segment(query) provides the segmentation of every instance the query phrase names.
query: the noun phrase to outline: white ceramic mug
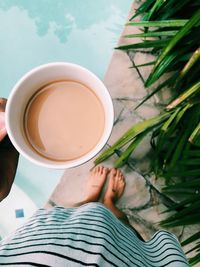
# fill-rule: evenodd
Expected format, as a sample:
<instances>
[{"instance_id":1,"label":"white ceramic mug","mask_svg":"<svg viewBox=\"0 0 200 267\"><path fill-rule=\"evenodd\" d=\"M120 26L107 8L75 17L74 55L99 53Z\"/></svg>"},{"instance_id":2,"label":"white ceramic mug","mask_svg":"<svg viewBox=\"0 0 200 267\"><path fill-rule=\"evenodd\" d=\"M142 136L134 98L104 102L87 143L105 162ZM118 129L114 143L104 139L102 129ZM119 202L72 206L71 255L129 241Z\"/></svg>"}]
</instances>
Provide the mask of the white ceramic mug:
<instances>
[{"instance_id":1,"label":"white ceramic mug","mask_svg":"<svg viewBox=\"0 0 200 267\"><path fill-rule=\"evenodd\" d=\"M6 106L6 126L9 137L16 149L27 159L38 165L50 168L61 169L65 169L77 166L86 162L94 157L105 145L111 133L113 125L114 116L112 100L108 91L100 79L91 72L85 68L75 64L62 62L56 62L43 65L35 68L24 75L17 83L12 90ZM24 132L23 121L25 109L29 100L38 89L47 84L57 80L74 80L82 83L94 91L99 98L103 105L105 116L105 127L101 138L94 148L88 153L77 159L65 162L58 162L45 158L41 156L31 148L26 139Z\"/></svg>"}]
</instances>

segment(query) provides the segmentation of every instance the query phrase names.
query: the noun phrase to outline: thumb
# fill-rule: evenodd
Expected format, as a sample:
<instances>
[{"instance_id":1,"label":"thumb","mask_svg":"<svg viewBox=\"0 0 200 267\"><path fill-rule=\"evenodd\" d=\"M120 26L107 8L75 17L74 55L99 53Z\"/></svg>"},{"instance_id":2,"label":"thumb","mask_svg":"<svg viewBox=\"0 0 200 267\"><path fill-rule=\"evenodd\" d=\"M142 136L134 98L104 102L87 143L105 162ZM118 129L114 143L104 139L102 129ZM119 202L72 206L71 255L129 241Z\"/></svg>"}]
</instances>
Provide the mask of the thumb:
<instances>
[{"instance_id":1,"label":"thumb","mask_svg":"<svg viewBox=\"0 0 200 267\"><path fill-rule=\"evenodd\" d=\"M7 133L5 125L5 112L0 112L0 143L6 135Z\"/></svg>"}]
</instances>

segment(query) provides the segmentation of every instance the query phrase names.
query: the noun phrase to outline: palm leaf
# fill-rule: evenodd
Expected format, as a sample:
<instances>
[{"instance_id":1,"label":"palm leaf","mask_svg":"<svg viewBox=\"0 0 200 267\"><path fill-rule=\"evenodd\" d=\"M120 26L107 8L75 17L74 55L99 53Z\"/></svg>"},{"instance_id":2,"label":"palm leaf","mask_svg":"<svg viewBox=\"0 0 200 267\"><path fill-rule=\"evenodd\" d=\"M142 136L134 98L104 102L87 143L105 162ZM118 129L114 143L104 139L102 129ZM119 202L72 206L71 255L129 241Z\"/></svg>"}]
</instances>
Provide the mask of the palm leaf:
<instances>
[{"instance_id":1,"label":"palm leaf","mask_svg":"<svg viewBox=\"0 0 200 267\"><path fill-rule=\"evenodd\" d=\"M130 22L125 25L127 26L134 26L151 27L181 27L185 25L188 21L189 20L162 20L158 21L146 21L134 22Z\"/></svg>"},{"instance_id":2,"label":"palm leaf","mask_svg":"<svg viewBox=\"0 0 200 267\"><path fill-rule=\"evenodd\" d=\"M152 5L155 0L149 0L147 1L146 1L142 4L141 5L137 10L135 13L130 19L131 20L137 16L147 11L151 5Z\"/></svg>"},{"instance_id":3,"label":"palm leaf","mask_svg":"<svg viewBox=\"0 0 200 267\"><path fill-rule=\"evenodd\" d=\"M192 252L196 250L199 250L200 252L200 243L198 244L192 248L188 251L185 253L187 254Z\"/></svg>"},{"instance_id":4,"label":"palm leaf","mask_svg":"<svg viewBox=\"0 0 200 267\"><path fill-rule=\"evenodd\" d=\"M143 20L151 20L152 16L165 4L166 0L156 0L154 4L148 13L144 16Z\"/></svg>"},{"instance_id":5,"label":"palm leaf","mask_svg":"<svg viewBox=\"0 0 200 267\"><path fill-rule=\"evenodd\" d=\"M166 177L186 177L184 178L191 177L199 177L200 175L200 170L198 167L197 169L187 170L182 171L178 170L180 171L174 171L176 170L170 171L170 169L166 175Z\"/></svg>"},{"instance_id":6,"label":"palm leaf","mask_svg":"<svg viewBox=\"0 0 200 267\"><path fill-rule=\"evenodd\" d=\"M175 74L173 75L167 79L159 85L150 93L146 95L138 105L134 108L135 110L139 108L139 107L149 99L155 94L165 87L168 86L169 86L174 83L174 81L178 75L177 73L173 73Z\"/></svg>"},{"instance_id":7,"label":"palm leaf","mask_svg":"<svg viewBox=\"0 0 200 267\"><path fill-rule=\"evenodd\" d=\"M180 165L189 166L197 165L200 166L200 158L198 159L190 158L192 159L184 159L179 161L179 163ZM199 153L200 155L200 150ZM199 183L200 185L200 180Z\"/></svg>"},{"instance_id":8,"label":"palm leaf","mask_svg":"<svg viewBox=\"0 0 200 267\"><path fill-rule=\"evenodd\" d=\"M194 196L192 195L196 194L197 189L195 188L173 188L169 190L166 190L162 191L164 192L168 195L176 195L177 198L177 196L186 197L187 195L187 199L189 196Z\"/></svg>"},{"instance_id":9,"label":"palm leaf","mask_svg":"<svg viewBox=\"0 0 200 267\"><path fill-rule=\"evenodd\" d=\"M162 225L160 226L169 227L174 227L184 225L190 225L199 224L200 218L200 214L198 212L198 208L197 210L196 208L195 213L192 209L191 214L190 212L188 216L181 217L180 219L172 219L170 220L171 216L169 219L165 220L160 223Z\"/></svg>"},{"instance_id":10,"label":"palm leaf","mask_svg":"<svg viewBox=\"0 0 200 267\"><path fill-rule=\"evenodd\" d=\"M170 170L172 169L173 171L173 169L176 165L178 160L181 158L182 152L187 143L188 135L190 131L189 127L188 129L182 131L181 137L176 147L176 149L175 149L171 159L170 160L168 168L169 168L169 171L171 174ZM167 172L167 176L171 176L168 174ZM180 173L179 176L181 173L180 171ZM185 174L186 176L186 171Z\"/></svg>"},{"instance_id":11,"label":"palm leaf","mask_svg":"<svg viewBox=\"0 0 200 267\"><path fill-rule=\"evenodd\" d=\"M178 108L177 108L166 121L160 129L160 131L159 135L157 139L157 144L156 148L157 147L155 151L156 155L158 155L160 151L159 147L160 148L162 148L163 142L166 142L167 135L167 131L169 127L175 119L180 111L182 109Z\"/></svg>"},{"instance_id":12,"label":"palm leaf","mask_svg":"<svg viewBox=\"0 0 200 267\"><path fill-rule=\"evenodd\" d=\"M190 258L189 261L190 265L193 266L200 262L200 253L197 253L194 257Z\"/></svg>"},{"instance_id":13,"label":"palm leaf","mask_svg":"<svg viewBox=\"0 0 200 267\"><path fill-rule=\"evenodd\" d=\"M163 212L161 213L172 212L170 211L180 210L184 210L182 209L189 205L190 203L190 205L194 202L200 199L199 195L197 195L193 194L192 196L188 197L182 201L180 201L180 202L173 205L169 208ZM168 193L168 190L165 190L169 187L165 188L164 188L163 192L164 192ZM173 188L172 185L171 188Z\"/></svg>"},{"instance_id":14,"label":"palm leaf","mask_svg":"<svg viewBox=\"0 0 200 267\"><path fill-rule=\"evenodd\" d=\"M138 145L146 135L150 130L151 132L151 128L149 128L149 129L138 135L131 143L128 147L120 156L115 162L114 167L117 168L121 167L126 163L130 156Z\"/></svg>"},{"instance_id":15,"label":"palm leaf","mask_svg":"<svg viewBox=\"0 0 200 267\"><path fill-rule=\"evenodd\" d=\"M182 242L181 245L184 246L190 244L190 243L195 241L199 239L200 239L200 232L198 232L194 234Z\"/></svg>"},{"instance_id":16,"label":"palm leaf","mask_svg":"<svg viewBox=\"0 0 200 267\"><path fill-rule=\"evenodd\" d=\"M176 1L167 1L166 6L165 4L165 9L163 9L163 11L161 15L160 16L159 15L160 19L164 19L169 18L173 16L177 17L175 15L177 11L183 10L185 5L186 5L188 9L188 7L191 2L191 0L178 1L174 0ZM167 9L167 13L166 11Z\"/></svg>"},{"instance_id":17,"label":"palm leaf","mask_svg":"<svg viewBox=\"0 0 200 267\"><path fill-rule=\"evenodd\" d=\"M152 72L148 78L145 84L147 87L151 85L153 83L152 78L152 76L156 69L160 66L162 61L182 38L196 25L200 22L200 10L198 10L193 16L182 28L171 40L165 48L161 54L158 58Z\"/></svg>"},{"instance_id":18,"label":"palm leaf","mask_svg":"<svg viewBox=\"0 0 200 267\"><path fill-rule=\"evenodd\" d=\"M195 52L194 52L189 60L180 73L180 78L183 78L185 76L195 63L199 60L200 56L200 47L196 49Z\"/></svg>"},{"instance_id":19,"label":"palm leaf","mask_svg":"<svg viewBox=\"0 0 200 267\"><path fill-rule=\"evenodd\" d=\"M100 156L95 160L95 164L98 164L106 159L115 153L115 150L119 149L130 141L134 139L135 137L149 129L151 129L156 126L157 126L167 119L170 115L170 113L166 113L159 115L145 121L140 122L136 124L132 127L124 134L123 134L121 138L119 138L117 142L116 142L109 148L100 154Z\"/></svg>"},{"instance_id":20,"label":"palm leaf","mask_svg":"<svg viewBox=\"0 0 200 267\"><path fill-rule=\"evenodd\" d=\"M156 64L155 63L155 61L150 61L152 62L148 62L143 64L135 65L134 65L130 68L136 68L148 66Z\"/></svg>"},{"instance_id":21,"label":"palm leaf","mask_svg":"<svg viewBox=\"0 0 200 267\"><path fill-rule=\"evenodd\" d=\"M186 55L187 47L184 47L180 49L172 52L163 59L162 63L159 68L156 68L151 77L153 83L158 80L161 76L167 72L174 71L179 71L180 67L176 67L180 65L180 64L183 65L183 61L187 61L188 59L191 55L191 53L187 53Z\"/></svg>"},{"instance_id":22,"label":"palm leaf","mask_svg":"<svg viewBox=\"0 0 200 267\"><path fill-rule=\"evenodd\" d=\"M187 110L191 108L192 106L191 104L187 104L186 106L182 108L180 107L176 109L174 109L169 119L163 125L160 130L160 132L157 139L157 142L155 150L155 155L158 159L160 156L160 154L162 150L165 143L167 143L167 140L170 140L171 135L172 135L180 124L182 119L183 119L185 114ZM163 160L165 166L174 156L174 154L182 137L182 132L179 132L173 141L174 142L169 142L170 144L166 152ZM166 176L166 173L165 176L170 177L169 175Z\"/></svg>"},{"instance_id":23,"label":"palm leaf","mask_svg":"<svg viewBox=\"0 0 200 267\"><path fill-rule=\"evenodd\" d=\"M125 38L135 38L137 37L141 38L154 37L169 36L173 36L178 32L176 31L151 31L149 32L145 33L131 34L122 36Z\"/></svg>"},{"instance_id":24,"label":"palm leaf","mask_svg":"<svg viewBox=\"0 0 200 267\"><path fill-rule=\"evenodd\" d=\"M177 106L184 101L189 99L189 98L195 94L199 93L200 91L200 81L199 81L190 88L183 93L177 98L170 103L166 108L168 110L169 110Z\"/></svg>"},{"instance_id":25,"label":"palm leaf","mask_svg":"<svg viewBox=\"0 0 200 267\"><path fill-rule=\"evenodd\" d=\"M198 146L200 146L200 121L197 126L194 130L189 138L189 141L195 145Z\"/></svg>"},{"instance_id":26,"label":"palm leaf","mask_svg":"<svg viewBox=\"0 0 200 267\"><path fill-rule=\"evenodd\" d=\"M154 47L163 48L165 46L168 41L167 39L165 40L160 40L150 41L146 41L142 43L139 43L127 45L123 45L116 48L116 49L123 50L130 50L142 48L156 48Z\"/></svg>"},{"instance_id":27,"label":"palm leaf","mask_svg":"<svg viewBox=\"0 0 200 267\"><path fill-rule=\"evenodd\" d=\"M196 178L198 179L188 180L190 181L185 181L181 183L177 183L170 186L164 188L163 191L167 192L168 190L168 192L173 189L182 188L184 189L190 187L195 187L195 189L197 185L198 186L200 187L200 178Z\"/></svg>"},{"instance_id":28,"label":"palm leaf","mask_svg":"<svg viewBox=\"0 0 200 267\"><path fill-rule=\"evenodd\" d=\"M187 156L190 157L200 158L200 151L198 150L190 150L186 152Z\"/></svg>"}]
</instances>

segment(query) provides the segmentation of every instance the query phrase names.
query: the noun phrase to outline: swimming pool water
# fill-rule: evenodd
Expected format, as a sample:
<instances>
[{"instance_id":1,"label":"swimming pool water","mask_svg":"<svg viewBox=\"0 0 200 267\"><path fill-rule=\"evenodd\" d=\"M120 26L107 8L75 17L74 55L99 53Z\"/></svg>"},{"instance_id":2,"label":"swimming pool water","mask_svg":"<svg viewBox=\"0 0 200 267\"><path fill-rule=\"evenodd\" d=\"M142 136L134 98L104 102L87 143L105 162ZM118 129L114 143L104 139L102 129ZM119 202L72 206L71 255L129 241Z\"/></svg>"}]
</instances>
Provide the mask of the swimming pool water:
<instances>
[{"instance_id":1,"label":"swimming pool water","mask_svg":"<svg viewBox=\"0 0 200 267\"><path fill-rule=\"evenodd\" d=\"M59 0L55 1L51 0L0 0L0 33L1 37L0 48L1 57L0 72L1 81L0 96L7 98L13 86L22 75L34 67L45 63L57 61L65 61L79 64L89 69L102 79L108 66L114 47L115 47L132 2L131 0L103 0L99 1L89 0ZM15 184L30 198L30 203L32 200L37 208L43 205L56 185L63 171L55 170L50 170L40 167L34 165L25 159L20 157L19 165L15 180ZM5 209L3 201L0 205L7 212L13 208L8 205ZM19 209L23 208L23 197L20 205L19 201ZM0 224L3 215L1 212Z\"/></svg>"}]
</instances>

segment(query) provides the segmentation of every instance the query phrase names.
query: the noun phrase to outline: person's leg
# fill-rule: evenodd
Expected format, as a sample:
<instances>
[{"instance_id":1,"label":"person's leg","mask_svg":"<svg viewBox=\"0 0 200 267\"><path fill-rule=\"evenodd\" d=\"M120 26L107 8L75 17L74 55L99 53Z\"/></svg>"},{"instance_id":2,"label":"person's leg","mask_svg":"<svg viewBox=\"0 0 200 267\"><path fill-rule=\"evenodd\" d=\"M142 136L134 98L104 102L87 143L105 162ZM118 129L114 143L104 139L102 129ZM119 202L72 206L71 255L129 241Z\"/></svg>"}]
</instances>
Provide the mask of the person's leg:
<instances>
[{"instance_id":1,"label":"person's leg","mask_svg":"<svg viewBox=\"0 0 200 267\"><path fill-rule=\"evenodd\" d=\"M103 204L109 209L110 209L117 218L129 227L134 230L135 233L140 240L144 241L144 240L138 232L131 226L127 217L125 213L118 209L115 204L117 200L121 197L124 191L125 185L125 179L122 173L119 169L112 169L110 173L110 178L107 190L104 196L103 200Z\"/></svg>"},{"instance_id":2,"label":"person's leg","mask_svg":"<svg viewBox=\"0 0 200 267\"><path fill-rule=\"evenodd\" d=\"M127 224L129 224L129 222L127 216L122 211L117 208L115 204L117 200L121 197L124 191L125 185L125 179L122 173L119 169L112 169L110 173L110 179L108 185L108 187L103 199L103 204L114 213L115 216L122 221Z\"/></svg>"},{"instance_id":3,"label":"person's leg","mask_svg":"<svg viewBox=\"0 0 200 267\"><path fill-rule=\"evenodd\" d=\"M91 170L87 178L86 188L84 200L78 203L74 204L75 207L77 207L90 202L97 202L98 200L103 187L106 180L109 169L103 166L96 166L95 168Z\"/></svg>"}]
</instances>

